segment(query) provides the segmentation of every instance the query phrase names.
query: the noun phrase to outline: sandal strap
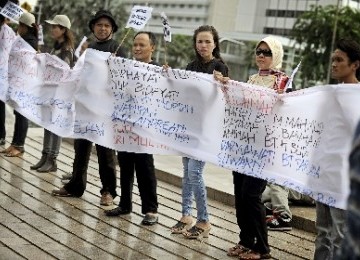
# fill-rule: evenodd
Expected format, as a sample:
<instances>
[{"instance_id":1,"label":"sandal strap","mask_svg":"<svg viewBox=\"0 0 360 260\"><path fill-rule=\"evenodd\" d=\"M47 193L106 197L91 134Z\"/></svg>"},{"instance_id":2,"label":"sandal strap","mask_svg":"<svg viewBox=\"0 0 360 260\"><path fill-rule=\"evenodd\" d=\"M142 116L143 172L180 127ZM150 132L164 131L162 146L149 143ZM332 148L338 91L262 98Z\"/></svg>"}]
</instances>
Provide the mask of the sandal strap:
<instances>
[{"instance_id":1,"label":"sandal strap","mask_svg":"<svg viewBox=\"0 0 360 260\"><path fill-rule=\"evenodd\" d=\"M198 236L205 231L204 229L200 228L195 225L195 226L192 227L186 232L190 234L190 236Z\"/></svg>"},{"instance_id":2,"label":"sandal strap","mask_svg":"<svg viewBox=\"0 0 360 260\"><path fill-rule=\"evenodd\" d=\"M238 244L234 246L229 249L227 255L230 256L239 256L239 255L244 253L250 250L250 249L240 244Z\"/></svg>"},{"instance_id":3,"label":"sandal strap","mask_svg":"<svg viewBox=\"0 0 360 260\"><path fill-rule=\"evenodd\" d=\"M173 231L182 231L187 224L183 222L179 221L171 228Z\"/></svg>"}]
</instances>

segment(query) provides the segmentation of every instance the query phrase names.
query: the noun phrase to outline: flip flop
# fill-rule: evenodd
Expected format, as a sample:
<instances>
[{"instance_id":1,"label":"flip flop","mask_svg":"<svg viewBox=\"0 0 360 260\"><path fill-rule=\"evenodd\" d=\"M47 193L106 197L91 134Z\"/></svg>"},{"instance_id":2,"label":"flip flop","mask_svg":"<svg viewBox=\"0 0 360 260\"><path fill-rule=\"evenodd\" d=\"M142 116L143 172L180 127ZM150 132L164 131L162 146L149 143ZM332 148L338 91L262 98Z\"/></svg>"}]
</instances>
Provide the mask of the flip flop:
<instances>
[{"instance_id":1,"label":"flip flop","mask_svg":"<svg viewBox=\"0 0 360 260\"><path fill-rule=\"evenodd\" d=\"M15 148L13 148L13 149L9 151L9 152L4 155L7 157L21 157L23 155L24 151L19 150Z\"/></svg>"},{"instance_id":2,"label":"flip flop","mask_svg":"<svg viewBox=\"0 0 360 260\"><path fill-rule=\"evenodd\" d=\"M14 149L17 149L15 147L11 145L10 147L9 145L9 147L5 149L0 151L0 153L5 153L6 154L10 152Z\"/></svg>"}]
</instances>

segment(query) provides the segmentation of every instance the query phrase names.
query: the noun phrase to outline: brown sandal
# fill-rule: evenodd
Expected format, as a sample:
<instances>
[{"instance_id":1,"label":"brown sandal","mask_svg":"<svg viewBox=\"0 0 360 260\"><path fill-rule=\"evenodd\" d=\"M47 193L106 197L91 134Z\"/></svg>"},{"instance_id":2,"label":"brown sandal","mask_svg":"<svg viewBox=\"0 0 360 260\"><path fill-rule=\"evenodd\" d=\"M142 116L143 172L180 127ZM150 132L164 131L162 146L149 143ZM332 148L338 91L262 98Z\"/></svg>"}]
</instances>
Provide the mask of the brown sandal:
<instances>
[{"instance_id":1,"label":"brown sandal","mask_svg":"<svg viewBox=\"0 0 360 260\"><path fill-rule=\"evenodd\" d=\"M244 253L250 250L250 249L247 248L240 244L239 244L235 245L235 246L228 249L227 254L229 256L239 256L239 255Z\"/></svg>"},{"instance_id":2,"label":"brown sandal","mask_svg":"<svg viewBox=\"0 0 360 260\"><path fill-rule=\"evenodd\" d=\"M239 255L239 259L242 260L253 260L270 259L271 257L271 255L269 253L263 254L256 252L252 250L249 250Z\"/></svg>"},{"instance_id":3,"label":"brown sandal","mask_svg":"<svg viewBox=\"0 0 360 260\"><path fill-rule=\"evenodd\" d=\"M5 149L0 151L0 153L4 153L7 154L13 150L13 149L17 149L12 145L9 146L9 147Z\"/></svg>"},{"instance_id":4,"label":"brown sandal","mask_svg":"<svg viewBox=\"0 0 360 260\"><path fill-rule=\"evenodd\" d=\"M7 157L21 157L24 153L24 151L22 150L18 150L17 148L13 147L13 149L12 149L7 153L4 155Z\"/></svg>"}]
</instances>

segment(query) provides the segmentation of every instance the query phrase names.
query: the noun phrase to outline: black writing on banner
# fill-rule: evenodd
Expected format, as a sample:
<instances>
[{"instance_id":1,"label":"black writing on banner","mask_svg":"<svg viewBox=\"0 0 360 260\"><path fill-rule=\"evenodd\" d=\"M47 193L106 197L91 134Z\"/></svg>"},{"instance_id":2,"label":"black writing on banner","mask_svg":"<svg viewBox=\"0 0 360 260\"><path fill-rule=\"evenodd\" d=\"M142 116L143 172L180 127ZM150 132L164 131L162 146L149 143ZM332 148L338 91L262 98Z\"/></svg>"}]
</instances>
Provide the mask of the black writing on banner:
<instances>
[{"instance_id":1,"label":"black writing on banner","mask_svg":"<svg viewBox=\"0 0 360 260\"><path fill-rule=\"evenodd\" d=\"M244 88L230 88L226 102L225 113L223 137L221 145L221 151L218 156L219 164L223 166L229 165L233 169L246 174L261 177L263 172L267 168L290 168L298 173L318 179L320 176L320 166L313 164L309 159L312 151L320 145L321 135L324 129L324 124L315 120L311 120L306 118L278 115L274 108L277 101L274 95L270 95L263 91L256 89L247 89L245 85Z\"/></svg>"},{"instance_id":2,"label":"black writing on banner","mask_svg":"<svg viewBox=\"0 0 360 260\"><path fill-rule=\"evenodd\" d=\"M135 142L130 138L133 138L132 131L135 126L144 129L149 129L159 134L177 142L186 143L190 142L190 138L187 133L187 126L182 122L178 122L171 118L178 118L177 114L194 114L195 110L193 106L185 103L181 97L181 93L177 90L170 88L168 84L164 84L163 69L159 67L152 65L135 61L130 63L124 59L118 58L109 60L110 68L111 87L113 91L114 99L114 109L112 115L112 120L116 126L114 130L116 143L129 142L132 144L137 143L142 146L145 144L150 147L159 146L158 144L152 144L150 140L140 139L135 134ZM187 72L168 70L167 72L171 77L176 78L189 79L193 75Z\"/></svg>"}]
</instances>

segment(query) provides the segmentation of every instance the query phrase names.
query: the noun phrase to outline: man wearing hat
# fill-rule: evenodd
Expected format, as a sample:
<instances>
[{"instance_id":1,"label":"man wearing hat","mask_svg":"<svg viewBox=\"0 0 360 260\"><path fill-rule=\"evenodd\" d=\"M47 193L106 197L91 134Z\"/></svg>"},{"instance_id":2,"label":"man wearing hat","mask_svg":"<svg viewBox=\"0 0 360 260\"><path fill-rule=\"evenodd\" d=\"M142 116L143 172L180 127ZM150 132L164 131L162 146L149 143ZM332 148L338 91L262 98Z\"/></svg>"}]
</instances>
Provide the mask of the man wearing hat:
<instances>
[{"instance_id":1,"label":"man wearing hat","mask_svg":"<svg viewBox=\"0 0 360 260\"><path fill-rule=\"evenodd\" d=\"M87 179L87 169L93 144L89 141L84 139L76 139L74 143L75 154L72 177L68 183L58 190L53 190L52 194L56 196L66 196L81 197L85 191ZM96 40L94 42L90 43L88 48L92 48L101 51L114 53L117 51L116 55L122 57L126 56L122 48L117 49L118 47L118 43L112 39L113 34L119 29L111 13L106 10L100 10L89 20L89 27ZM116 178L115 155L114 151L105 147L96 144L97 153L99 165L99 173L102 184L100 205L108 206L113 204L113 198L117 196L116 189Z\"/></svg>"}]
</instances>

